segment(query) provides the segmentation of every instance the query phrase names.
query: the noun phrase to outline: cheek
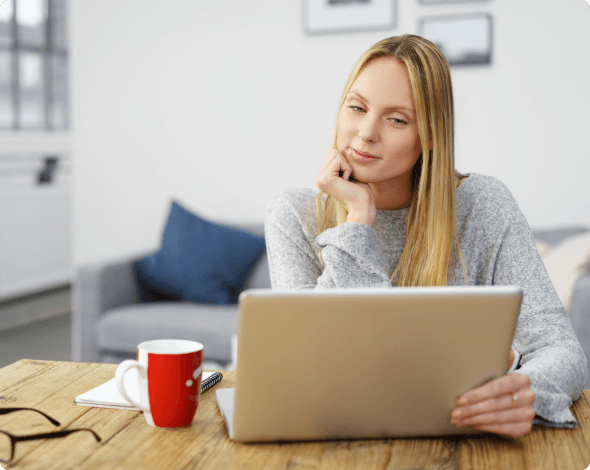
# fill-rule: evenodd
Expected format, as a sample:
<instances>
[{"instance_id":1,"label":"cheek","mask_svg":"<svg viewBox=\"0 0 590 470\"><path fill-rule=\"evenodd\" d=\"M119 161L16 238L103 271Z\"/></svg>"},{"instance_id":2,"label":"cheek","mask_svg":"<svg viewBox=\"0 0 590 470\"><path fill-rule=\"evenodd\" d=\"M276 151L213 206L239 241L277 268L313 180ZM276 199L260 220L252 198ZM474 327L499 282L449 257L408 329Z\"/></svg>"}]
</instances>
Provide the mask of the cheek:
<instances>
[{"instance_id":1,"label":"cheek","mask_svg":"<svg viewBox=\"0 0 590 470\"><path fill-rule=\"evenodd\" d=\"M346 119L339 115L337 122L337 138L336 140L337 148L340 149L344 146L346 141L348 137L349 132L347 124Z\"/></svg>"},{"instance_id":2,"label":"cheek","mask_svg":"<svg viewBox=\"0 0 590 470\"><path fill-rule=\"evenodd\" d=\"M389 158L405 165L413 166L419 157L421 150L421 145L419 141L416 142L413 138L405 138L400 139L399 137L388 140L387 146Z\"/></svg>"},{"instance_id":3,"label":"cheek","mask_svg":"<svg viewBox=\"0 0 590 470\"><path fill-rule=\"evenodd\" d=\"M407 153L411 155L412 157L417 159L422 150L421 144L420 140L419 135L414 135L408 139L407 146Z\"/></svg>"}]
</instances>

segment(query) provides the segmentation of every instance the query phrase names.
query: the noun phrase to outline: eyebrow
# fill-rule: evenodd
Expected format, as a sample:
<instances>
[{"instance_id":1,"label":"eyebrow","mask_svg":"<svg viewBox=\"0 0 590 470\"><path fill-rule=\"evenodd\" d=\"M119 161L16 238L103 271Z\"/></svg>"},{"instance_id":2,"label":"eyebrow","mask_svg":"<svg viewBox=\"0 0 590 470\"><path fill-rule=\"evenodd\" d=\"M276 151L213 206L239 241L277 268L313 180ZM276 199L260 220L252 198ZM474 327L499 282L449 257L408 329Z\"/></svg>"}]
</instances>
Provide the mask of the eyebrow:
<instances>
[{"instance_id":1,"label":"eyebrow","mask_svg":"<svg viewBox=\"0 0 590 470\"><path fill-rule=\"evenodd\" d=\"M400 105L396 106L392 106L385 109L386 112L390 112L396 110L402 110L407 112L414 116L416 115L415 111L411 108L407 106L403 105ZM368 100L359 93L355 91L349 91L349 95L354 95L364 102L368 103Z\"/></svg>"}]
</instances>

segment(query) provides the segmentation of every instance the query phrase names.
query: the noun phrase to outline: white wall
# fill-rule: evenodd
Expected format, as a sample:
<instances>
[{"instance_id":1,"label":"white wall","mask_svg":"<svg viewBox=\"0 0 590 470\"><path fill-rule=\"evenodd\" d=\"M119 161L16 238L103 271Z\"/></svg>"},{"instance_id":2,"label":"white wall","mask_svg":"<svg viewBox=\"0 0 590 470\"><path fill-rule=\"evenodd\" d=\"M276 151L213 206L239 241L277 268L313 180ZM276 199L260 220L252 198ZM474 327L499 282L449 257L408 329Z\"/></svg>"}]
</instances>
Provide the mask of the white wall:
<instances>
[{"instance_id":1,"label":"white wall","mask_svg":"<svg viewBox=\"0 0 590 470\"><path fill-rule=\"evenodd\" d=\"M590 131L590 93L587 84L590 73L590 6L583 0L535 0L471 2L435 6L419 4L419 0L397 0L398 21L395 28L386 31L308 36L302 30L301 0L227 0L219 2L124 0L103 0L99 2L71 2L72 155L74 160L74 258L76 265L157 248L172 197L204 217L217 220L248 221L262 220L267 200L283 187L312 186L321 158L330 141L338 100L345 78L359 55L376 41L394 34L416 33L419 17L462 12L490 12L494 19L494 54L492 67L453 68L457 114L457 164L459 171L485 173L501 179L511 190L533 227L590 222Z\"/></svg>"}]
</instances>

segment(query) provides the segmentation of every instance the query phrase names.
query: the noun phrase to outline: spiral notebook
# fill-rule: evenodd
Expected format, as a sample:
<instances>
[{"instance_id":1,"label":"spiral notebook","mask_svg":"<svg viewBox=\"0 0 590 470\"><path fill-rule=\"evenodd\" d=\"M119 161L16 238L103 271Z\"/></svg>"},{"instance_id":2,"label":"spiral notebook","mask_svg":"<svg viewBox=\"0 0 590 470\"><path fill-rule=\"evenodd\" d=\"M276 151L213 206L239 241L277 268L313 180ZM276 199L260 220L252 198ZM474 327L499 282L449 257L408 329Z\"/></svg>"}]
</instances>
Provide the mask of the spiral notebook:
<instances>
[{"instance_id":1,"label":"spiral notebook","mask_svg":"<svg viewBox=\"0 0 590 470\"><path fill-rule=\"evenodd\" d=\"M231 438L240 442L383 438L469 434L477 432L470 428L454 426L450 421L450 414L458 397L465 391L506 373L512 343L523 295L522 288L515 286L453 286L449 287L409 287L385 289L306 290L292 291L250 290L241 293L236 378L236 388L216 390L217 402Z\"/></svg>"},{"instance_id":2,"label":"spiral notebook","mask_svg":"<svg viewBox=\"0 0 590 470\"><path fill-rule=\"evenodd\" d=\"M133 410L140 410L132 405L123 398L118 389L115 379L114 378L95 388L76 397L74 403L84 406ZM125 388L128 392L131 398L140 403L137 369L132 368L124 375L124 379ZM220 372L202 372L201 394L222 380L223 376Z\"/></svg>"}]
</instances>

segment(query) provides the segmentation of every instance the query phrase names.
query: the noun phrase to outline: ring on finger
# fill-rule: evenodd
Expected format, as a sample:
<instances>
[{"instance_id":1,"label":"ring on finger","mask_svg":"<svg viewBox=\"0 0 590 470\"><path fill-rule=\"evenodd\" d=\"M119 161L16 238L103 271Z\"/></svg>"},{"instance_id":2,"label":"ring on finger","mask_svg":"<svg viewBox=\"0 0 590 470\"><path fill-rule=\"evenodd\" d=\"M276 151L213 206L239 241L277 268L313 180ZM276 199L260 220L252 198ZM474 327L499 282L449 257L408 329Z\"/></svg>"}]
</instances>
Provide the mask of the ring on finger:
<instances>
[{"instance_id":1,"label":"ring on finger","mask_svg":"<svg viewBox=\"0 0 590 470\"><path fill-rule=\"evenodd\" d=\"M516 406L517 398L518 398L516 394L515 393L512 397L512 405L511 405L512 407Z\"/></svg>"}]
</instances>

